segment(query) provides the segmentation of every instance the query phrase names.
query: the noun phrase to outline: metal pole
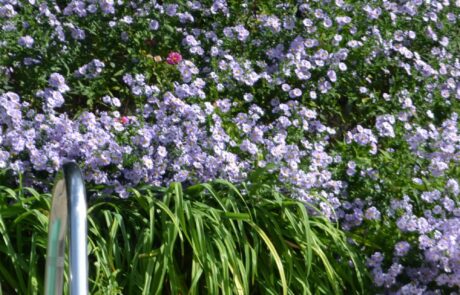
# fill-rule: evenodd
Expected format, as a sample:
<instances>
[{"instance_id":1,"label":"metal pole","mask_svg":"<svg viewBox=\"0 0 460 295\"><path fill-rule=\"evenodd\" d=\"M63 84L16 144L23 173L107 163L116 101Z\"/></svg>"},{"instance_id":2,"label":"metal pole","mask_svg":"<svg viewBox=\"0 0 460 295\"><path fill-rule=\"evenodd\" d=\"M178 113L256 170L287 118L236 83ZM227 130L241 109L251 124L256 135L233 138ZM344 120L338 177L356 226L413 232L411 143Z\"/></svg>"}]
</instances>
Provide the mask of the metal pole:
<instances>
[{"instance_id":1,"label":"metal pole","mask_svg":"<svg viewBox=\"0 0 460 295\"><path fill-rule=\"evenodd\" d=\"M51 295L62 294L63 288L64 260L65 241L67 230L70 230L70 256L69 266L70 270L70 295L88 295L88 267L87 244L87 209L85 188L82 175L78 166L74 162L70 162L63 165L63 174L58 179L53 190L50 216L46 267L45 278L45 295Z\"/></svg>"}]
</instances>

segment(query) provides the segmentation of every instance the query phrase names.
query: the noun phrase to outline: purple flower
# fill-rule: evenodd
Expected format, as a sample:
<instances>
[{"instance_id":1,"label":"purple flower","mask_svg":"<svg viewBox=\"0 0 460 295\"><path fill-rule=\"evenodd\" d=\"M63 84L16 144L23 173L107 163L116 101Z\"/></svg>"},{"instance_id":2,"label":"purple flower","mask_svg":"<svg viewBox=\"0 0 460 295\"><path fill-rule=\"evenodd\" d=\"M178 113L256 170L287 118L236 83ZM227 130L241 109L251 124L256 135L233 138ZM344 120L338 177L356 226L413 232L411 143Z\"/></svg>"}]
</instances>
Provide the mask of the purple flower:
<instances>
[{"instance_id":1,"label":"purple flower","mask_svg":"<svg viewBox=\"0 0 460 295\"><path fill-rule=\"evenodd\" d=\"M338 26L343 26L350 23L353 20L348 16L339 16L335 18L337 23L340 25Z\"/></svg>"},{"instance_id":2,"label":"purple flower","mask_svg":"<svg viewBox=\"0 0 460 295\"><path fill-rule=\"evenodd\" d=\"M245 139L240 146L241 150L247 152L252 155L256 155L258 151L258 150L257 146L249 141L250 140Z\"/></svg>"},{"instance_id":3,"label":"purple flower","mask_svg":"<svg viewBox=\"0 0 460 295\"><path fill-rule=\"evenodd\" d=\"M78 40L84 40L86 37L85 31L79 28L71 28L71 35L73 39Z\"/></svg>"},{"instance_id":4,"label":"purple flower","mask_svg":"<svg viewBox=\"0 0 460 295\"><path fill-rule=\"evenodd\" d=\"M5 3L7 4L3 4L3 2L1 7L0 5L0 17L5 18L10 18L14 17L17 13L12 5L7 2Z\"/></svg>"},{"instance_id":5,"label":"purple flower","mask_svg":"<svg viewBox=\"0 0 460 295\"><path fill-rule=\"evenodd\" d=\"M34 39L30 36L27 35L27 36L20 37L18 41L19 45L20 45L27 48L32 48L34 43Z\"/></svg>"},{"instance_id":6,"label":"purple flower","mask_svg":"<svg viewBox=\"0 0 460 295\"><path fill-rule=\"evenodd\" d=\"M302 91L298 88L294 88L296 89L293 89L289 91L289 95L291 98L295 98L300 96L302 95Z\"/></svg>"},{"instance_id":7,"label":"purple flower","mask_svg":"<svg viewBox=\"0 0 460 295\"><path fill-rule=\"evenodd\" d=\"M151 20L149 23L149 29L155 31L159 29L159 22L156 20Z\"/></svg>"},{"instance_id":8,"label":"purple flower","mask_svg":"<svg viewBox=\"0 0 460 295\"><path fill-rule=\"evenodd\" d=\"M52 109L60 107L64 104L65 101L63 97L61 92L46 87L44 91L39 91L37 92L37 96L45 99L47 108Z\"/></svg>"},{"instance_id":9,"label":"purple flower","mask_svg":"<svg viewBox=\"0 0 460 295\"><path fill-rule=\"evenodd\" d=\"M455 196L458 196L460 192L460 190L458 182L454 179L449 179L446 184L446 188Z\"/></svg>"},{"instance_id":10,"label":"purple flower","mask_svg":"<svg viewBox=\"0 0 460 295\"><path fill-rule=\"evenodd\" d=\"M105 96L103 98L102 96L102 101L107 104L116 107L120 107L121 105L121 103L119 99L115 97Z\"/></svg>"},{"instance_id":11,"label":"purple flower","mask_svg":"<svg viewBox=\"0 0 460 295\"><path fill-rule=\"evenodd\" d=\"M411 247L409 243L405 241L401 241L397 243L396 243L394 248L395 250L395 255L398 256L404 256L407 254Z\"/></svg>"},{"instance_id":12,"label":"purple flower","mask_svg":"<svg viewBox=\"0 0 460 295\"><path fill-rule=\"evenodd\" d=\"M105 66L103 62L98 59L93 59L90 63L86 64L81 67L76 71L75 70L75 75L78 77L94 78L100 75Z\"/></svg>"},{"instance_id":13,"label":"purple flower","mask_svg":"<svg viewBox=\"0 0 460 295\"><path fill-rule=\"evenodd\" d=\"M70 89L66 84L65 79L61 74L57 73L52 73L48 81L49 85L57 90L62 93L69 91Z\"/></svg>"},{"instance_id":14,"label":"purple flower","mask_svg":"<svg viewBox=\"0 0 460 295\"><path fill-rule=\"evenodd\" d=\"M379 252L375 252L371 257L367 259L367 265L374 268L376 267L380 267L381 263L383 262L384 258L383 254Z\"/></svg>"},{"instance_id":15,"label":"purple flower","mask_svg":"<svg viewBox=\"0 0 460 295\"><path fill-rule=\"evenodd\" d=\"M233 28L233 29L237 34L237 39L241 41L245 41L249 36L249 31L242 25L238 25Z\"/></svg>"},{"instance_id":16,"label":"purple flower","mask_svg":"<svg viewBox=\"0 0 460 295\"><path fill-rule=\"evenodd\" d=\"M0 167L1 169L6 168L9 161L10 155L8 152L0 149Z\"/></svg>"},{"instance_id":17,"label":"purple flower","mask_svg":"<svg viewBox=\"0 0 460 295\"><path fill-rule=\"evenodd\" d=\"M172 16L176 15L178 6L177 4L169 4L165 5L165 11L168 16Z\"/></svg>"},{"instance_id":18,"label":"purple flower","mask_svg":"<svg viewBox=\"0 0 460 295\"><path fill-rule=\"evenodd\" d=\"M327 74L329 79L330 79L331 82L336 82L337 80L336 72L332 70L328 70Z\"/></svg>"},{"instance_id":19,"label":"purple flower","mask_svg":"<svg viewBox=\"0 0 460 295\"><path fill-rule=\"evenodd\" d=\"M186 181L189 175L189 172L184 170L182 170L177 173L176 173L174 177L174 181L181 182L182 182Z\"/></svg>"},{"instance_id":20,"label":"purple flower","mask_svg":"<svg viewBox=\"0 0 460 295\"><path fill-rule=\"evenodd\" d=\"M231 106L231 103L229 99L219 99L221 100L217 100L216 103L217 107L224 113L226 113L230 110Z\"/></svg>"},{"instance_id":21,"label":"purple flower","mask_svg":"<svg viewBox=\"0 0 460 295\"><path fill-rule=\"evenodd\" d=\"M113 0L98 0L99 4L99 5L101 9L104 14L113 14L115 13L114 2Z\"/></svg>"},{"instance_id":22,"label":"purple flower","mask_svg":"<svg viewBox=\"0 0 460 295\"><path fill-rule=\"evenodd\" d=\"M347 168L346 172L348 176L353 176L356 172L356 163L353 161L349 161L347 164Z\"/></svg>"}]
</instances>

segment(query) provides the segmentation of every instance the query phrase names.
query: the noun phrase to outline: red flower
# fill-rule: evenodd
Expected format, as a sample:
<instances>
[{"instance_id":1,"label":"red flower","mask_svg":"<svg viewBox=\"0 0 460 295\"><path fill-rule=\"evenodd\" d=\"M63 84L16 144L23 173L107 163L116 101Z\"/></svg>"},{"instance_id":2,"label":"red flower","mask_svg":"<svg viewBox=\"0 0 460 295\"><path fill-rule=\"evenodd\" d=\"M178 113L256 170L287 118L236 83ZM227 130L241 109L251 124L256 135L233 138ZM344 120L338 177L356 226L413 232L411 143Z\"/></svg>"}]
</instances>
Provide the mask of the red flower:
<instances>
[{"instance_id":1,"label":"red flower","mask_svg":"<svg viewBox=\"0 0 460 295\"><path fill-rule=\"evenodd\" d=\"M179 63L182 59L182 57L180 53L176 52L170 52L166 60L168 64L175 65Z\"/></svg>"}]
</instances>

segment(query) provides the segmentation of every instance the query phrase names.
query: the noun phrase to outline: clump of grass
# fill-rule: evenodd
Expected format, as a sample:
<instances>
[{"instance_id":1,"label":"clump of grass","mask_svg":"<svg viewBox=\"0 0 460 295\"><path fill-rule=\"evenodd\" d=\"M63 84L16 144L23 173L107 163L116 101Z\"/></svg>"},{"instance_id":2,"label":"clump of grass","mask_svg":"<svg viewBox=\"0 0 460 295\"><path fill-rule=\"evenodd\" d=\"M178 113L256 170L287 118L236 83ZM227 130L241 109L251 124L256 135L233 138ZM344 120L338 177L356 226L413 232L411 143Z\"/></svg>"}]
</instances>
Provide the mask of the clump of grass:
<instances>
[{"instance_id":1,"label":"clump of grass","mask_svg":"<svg viewBox=\"0 0 460 295\"><path fill-rule=\"evenodd\" d=\"M90 294L359 294L364 293L366 274L355 249L348 244L344 233L334 224L322 217L309 215L304 204L286 197L267 186L241 191L229 182L220 180L196 185L184 189L177 183L161 189L146 187L131 191L133 196L127 199L92 200L88 212L90 275ZM1 187L0 192L0 279L4 294L41 294L43 290L43 280L47 239L47 221L51 195L38 193L30 189L12 189Z\"/></svg>"},{"instance_id":2,"label":"clump of grass","mask_svg":"<svg viewBox=\"0 0 460 295\"><path fill-rule=\"evenodd\" d=\"M47 194L40 194L35 190L28 188L19 188L15 190L5 187L0 187L0 294L41 294L43 291L43 276L45 264L47 239L48 213L50 206L50 196Z\"/></svg>"}]
</instances>

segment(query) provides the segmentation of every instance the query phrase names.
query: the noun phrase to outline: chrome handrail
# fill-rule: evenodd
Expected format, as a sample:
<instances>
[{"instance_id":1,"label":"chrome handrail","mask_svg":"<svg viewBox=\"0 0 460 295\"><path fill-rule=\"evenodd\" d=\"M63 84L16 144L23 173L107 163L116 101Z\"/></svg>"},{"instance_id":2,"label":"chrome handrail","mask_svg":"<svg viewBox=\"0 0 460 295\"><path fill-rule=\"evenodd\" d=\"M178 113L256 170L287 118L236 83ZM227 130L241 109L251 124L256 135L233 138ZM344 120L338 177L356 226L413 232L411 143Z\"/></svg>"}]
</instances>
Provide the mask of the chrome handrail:
<instances>
[{"instance_id":1,"label":"chrome handrail","mask_svg":"<svg viewBox=\"0 0 460 295\"><path fill-rule=\"evenodd\" d=\"M72 162L63 165L61 173L53 189L52 200L49 224L48 242L45 277L45 294L50 295L63 294L63 288L64 260L65 245L67 230L70 231L69 249L70 257L69 265L70 271L70 295L88 295L88 267L87 244L87 210L85 186L79 166Z\"/></svg>"}]
</instances>

